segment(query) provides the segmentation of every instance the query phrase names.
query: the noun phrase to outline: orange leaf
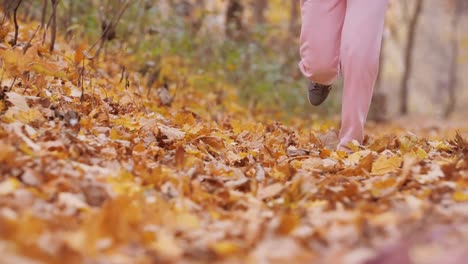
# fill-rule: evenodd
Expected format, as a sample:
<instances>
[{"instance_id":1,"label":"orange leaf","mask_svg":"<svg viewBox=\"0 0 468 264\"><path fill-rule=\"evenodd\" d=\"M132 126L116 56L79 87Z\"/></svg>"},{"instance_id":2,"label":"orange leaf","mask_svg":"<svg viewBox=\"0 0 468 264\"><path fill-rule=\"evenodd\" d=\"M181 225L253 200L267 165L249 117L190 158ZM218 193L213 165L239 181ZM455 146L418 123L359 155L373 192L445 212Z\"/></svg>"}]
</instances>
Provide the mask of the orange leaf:
<instances>
[{"instance_id":1,"label":"orange leaf","mask_svg":"<svg viewBox=\"0 0 468 264\"><path fill-rule=\"evenodd\" d=\"M74 61L76 65L77 64L79 63L84 59L84 55L83 51L85 50L85 46L86 45L82 44L78 46L75 51Z\"/></svg>"}]
</instances>

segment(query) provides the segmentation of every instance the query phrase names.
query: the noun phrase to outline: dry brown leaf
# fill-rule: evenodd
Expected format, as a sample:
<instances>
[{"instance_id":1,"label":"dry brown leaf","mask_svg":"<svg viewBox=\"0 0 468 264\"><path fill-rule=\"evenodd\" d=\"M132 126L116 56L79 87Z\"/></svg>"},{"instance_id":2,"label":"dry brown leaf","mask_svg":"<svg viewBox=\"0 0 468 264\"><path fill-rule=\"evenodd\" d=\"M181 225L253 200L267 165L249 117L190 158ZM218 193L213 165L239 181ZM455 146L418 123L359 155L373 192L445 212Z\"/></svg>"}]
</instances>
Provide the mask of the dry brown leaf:
<instances>
[{"instance_id":1,"label":"dry brown leaf","mask_svg":"<svg viewBox=\"0 0 468 264\"><path fill-rule=\"evenodd\" d=\"M179 140L184 138L185 136L185 132L184 132L179 129L163 125L158 125L159 129L163 135L164 135L170 140Z\"/></svg>"},{"instance_id":2,"label":"dry brown leaf","mask_svg":"<svg viewBox=\"0 0 468 264\"><path fill-rule=\"evenodd\" d=\"M281 183L274 183L274 184L261 188L258 190L257 197L261 200L271 198L281 193L285 186Z\"/></svg>"},{"instance_id":3,"label":"dry brown leaf","mask_svg":"<svg viewBox=\"0 0 468 264\"><path fill-rule=\"evenodd\" d=\"M7 100L13 104L13 107L15 107L16 111L28 111L30 108L24 96L14 92L8 92L4 94L6 94L8 98Z\"/></svg>"}]
</instances>

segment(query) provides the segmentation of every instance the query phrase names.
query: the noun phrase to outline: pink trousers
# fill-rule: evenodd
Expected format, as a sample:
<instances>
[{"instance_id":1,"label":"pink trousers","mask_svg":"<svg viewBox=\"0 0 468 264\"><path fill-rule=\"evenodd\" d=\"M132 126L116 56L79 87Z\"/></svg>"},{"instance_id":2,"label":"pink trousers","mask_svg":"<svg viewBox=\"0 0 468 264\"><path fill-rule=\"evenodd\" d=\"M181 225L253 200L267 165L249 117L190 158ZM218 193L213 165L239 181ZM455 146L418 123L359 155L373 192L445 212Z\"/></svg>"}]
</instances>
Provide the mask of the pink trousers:
<instances>
[{"instance_id":1,"label":"pink trousers","mask_svg":"<svg viewBox=\"0 0 468 264\"><path fill-rule=\"evenodd\" d=\"M302 20L302 26L300 40L300 51L301 59L299 66L304 76L314 82L322 84L332 84L336 79L340 70L343 76L344 84L342 107L342 117L339 148L347 145L350 141L355 140L362 142L364 135L364 125L367 117L378 72L381 43L388 0L301 0Z\"/></svg>"}]
</instances>

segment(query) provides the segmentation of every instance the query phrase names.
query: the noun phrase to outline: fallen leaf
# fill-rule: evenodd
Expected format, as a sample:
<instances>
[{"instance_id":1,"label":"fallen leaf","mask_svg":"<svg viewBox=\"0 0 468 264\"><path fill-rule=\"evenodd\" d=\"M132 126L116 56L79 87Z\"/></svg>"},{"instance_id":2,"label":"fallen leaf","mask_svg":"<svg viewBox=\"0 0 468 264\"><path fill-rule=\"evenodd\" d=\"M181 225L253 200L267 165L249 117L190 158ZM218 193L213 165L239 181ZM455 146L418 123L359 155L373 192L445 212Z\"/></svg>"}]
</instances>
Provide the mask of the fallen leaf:
<instances>
[{"instance_id":1,"label":"fallen leaf","mask_svg":"<svg viewBox=\"0 0 468 264\"><path fill-rule=\"evenodd\" d=\"M379 156L372 165L372 169L371 172L373 175L382 175L390 172L394 172L398 169L399 169L402 163L402 158L397 156L388 157L384 156Z\"/></svg>"},{"instance_id":2,"label":"fallen leaf","mask_svg":"<svg viewBox=\"0 0 468 264\"><path fill-rule=\"evenodd\" d=\"M186 133L176 128L170 127L163 125L159 125L159 128L162 134L166 136L169 140L179 140L184 138Z\"/></svg>"},{"instance_id":3,"label":"fallen leaf","mask_svg":"<svg viewBox=\"0 0 468 264\"><path fill-rule=\"evenodd\" d=\"M218 242L211 245L210 248L219 255L222 256L226 256L230 255L235 254L240 250L238 246L234 243L229 241L220 241L222 242Z\"/></svg>"},{"instance_id":4,"label":"fallen leaf","mask_svg":"<svg viewBox=\"0 0 468 264\"><path fill-rule=\"evenodd\" d=\"M2 196L10 194L17 190L19 188L20 184L16 179L11 178L6 180L5 180L0 183L0 196Z\"/></svg>"},{"instance_id":5,"label":"fallen leaf","mask_svg":"<svg viewBox=\"0 0 468 264\"><path fill-rule=\"evenodd\" d=\"M4 94L6 94L8 98L7 100L12 103L14 107L15 107L17 112L22 111L28 111L30 108L24 96L14 92L8 92Z\"/></svg>"},{"instance_id":6,"label":"fallen leaf","mask_svg":"<svg viewBox=\"0 0 468 264\"><path fill-rule=\"evenodd\" d=\"M279 194L284 188L284 184L280 183L275 183L273 184L268 186L264 188L260 188L257 194L257 197L261 200L271 198Z\"/></svg>"}]
</instances>

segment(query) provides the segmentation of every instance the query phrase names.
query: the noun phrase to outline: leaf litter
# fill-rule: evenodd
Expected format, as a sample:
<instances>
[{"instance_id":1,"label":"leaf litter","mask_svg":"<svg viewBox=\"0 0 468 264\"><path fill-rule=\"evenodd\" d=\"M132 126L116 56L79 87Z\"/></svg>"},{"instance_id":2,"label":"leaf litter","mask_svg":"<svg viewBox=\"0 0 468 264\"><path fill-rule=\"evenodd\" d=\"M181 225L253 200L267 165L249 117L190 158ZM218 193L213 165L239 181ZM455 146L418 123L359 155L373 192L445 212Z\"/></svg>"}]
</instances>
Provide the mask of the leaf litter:
<instances>
[{"instance_id":1,"label":"leaf litter","mask_svg":"<svg viewBox=\"0 0 468 264\"><path fill-rule=\"evenodd\" d=\"M0 51L4 84L0 96L0 250L4 263L63 263L64 258L70 263L285 263L463 263L468 253L463 244L468 238L468 128L461 125L436 138L408 133L394 123L370 128L370 135L365 146L352 145L353 153L335 152L336 133L329 125L309 124L298 119L289 126L270 120L269 110L253 112L238 105L235 93L222 87L214 91L200 91L194 83L178 75L181 58L168 57L156 82L164 91L141 85L148 76L140 76L136 69L128 74L130 86L120 82L122 64L131 70L132 55L106 56L99 61L90 61L83 55L87 45L69 46L63 43L60 53L49 54L39 41L31 41L32 46L24 55L20 45L12 47L7 44ZM80 75L79 64L86 67L86 76ZM26 25L24 30L34 30L34 25Z\"/></svg>"}]
</instances>

